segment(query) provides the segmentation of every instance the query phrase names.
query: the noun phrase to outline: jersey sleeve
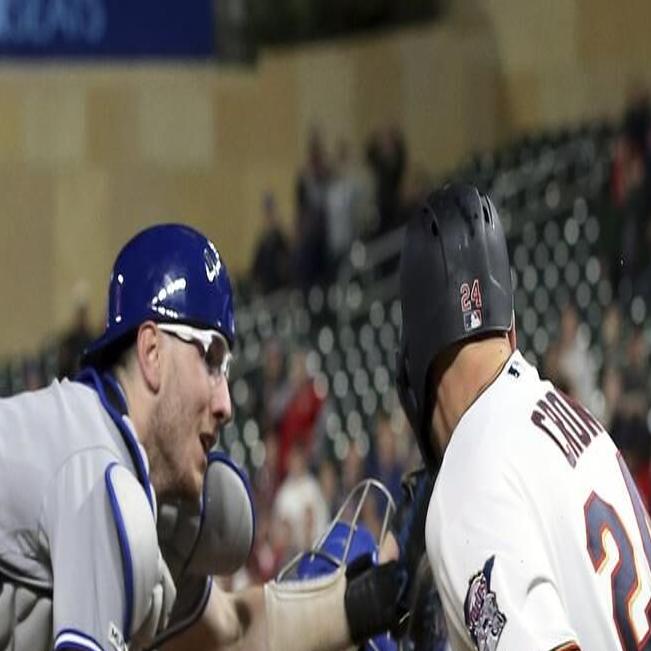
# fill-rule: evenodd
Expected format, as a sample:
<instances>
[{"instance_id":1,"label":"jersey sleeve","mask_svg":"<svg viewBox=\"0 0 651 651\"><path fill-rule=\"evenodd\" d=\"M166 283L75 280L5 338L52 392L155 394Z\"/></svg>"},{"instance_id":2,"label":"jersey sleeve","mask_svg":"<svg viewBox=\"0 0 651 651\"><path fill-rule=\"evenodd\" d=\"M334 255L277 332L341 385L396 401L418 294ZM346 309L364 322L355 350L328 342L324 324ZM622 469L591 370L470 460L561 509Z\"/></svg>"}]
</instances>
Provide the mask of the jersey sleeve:
<instances>
[{"instance_id":1,"label":"jersey sleeve","mask_svg":"<svg viewBox=\"0 0 651 651\"><path fill-rule=\"evenodd\" d=\"M112 504L106 476L107 469L115 462L108 451L91 450L76 454L59 471L53 481L45 506L44 525L49 542L54 585L53 606L53 621L54 649L70 648L96 651L106 649L126 650L128 619L130 614L128 574L120 542L120 528L116 525L115 508Z\"/></svg>"},{"instance_id":2,"label":"jersey sleeve","mask_svg":"<svg viewBox=\"0 0 651 651\"><path fill-rule=\"evenodd\" d=\"M492 476L489 482L478 481L476 488L452 501L446 501L455 509L442 510L439 499L433 499L428 516L428 552L440 592L451 637L464 641L461 647L481 651L507 651L525 649L551 650L577 639L564 610L551 560L547 556L543 542L544 530L526 502L513 486Z\"/></svg>"}]
</instances>

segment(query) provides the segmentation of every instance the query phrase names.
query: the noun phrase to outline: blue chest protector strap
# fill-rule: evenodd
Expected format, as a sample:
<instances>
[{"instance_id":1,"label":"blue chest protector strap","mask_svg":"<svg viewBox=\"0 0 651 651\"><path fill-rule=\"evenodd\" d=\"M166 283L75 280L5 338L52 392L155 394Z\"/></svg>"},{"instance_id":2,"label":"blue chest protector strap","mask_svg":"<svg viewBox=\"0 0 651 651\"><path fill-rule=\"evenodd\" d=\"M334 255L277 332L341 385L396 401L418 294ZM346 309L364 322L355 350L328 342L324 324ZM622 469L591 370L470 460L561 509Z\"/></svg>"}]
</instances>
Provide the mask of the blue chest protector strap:
<instances>
[{"instance_id":1,"label":"blue chest protector strap","mask_svg":"<svg viewBox=\"0 0 651 651\"><path fill-rule=\"evenodd\" d=\"M109 373L99 374L93 367L85 367L77 376L75 380L82 383L96 391L103 406L120 432L131 458L136 475L147 496L152 512L155 512L153 493L145 461L140 451L138 442L130 426L127 422L128 410L123 392L116 380Z\"/></svg>"}]
</instances>

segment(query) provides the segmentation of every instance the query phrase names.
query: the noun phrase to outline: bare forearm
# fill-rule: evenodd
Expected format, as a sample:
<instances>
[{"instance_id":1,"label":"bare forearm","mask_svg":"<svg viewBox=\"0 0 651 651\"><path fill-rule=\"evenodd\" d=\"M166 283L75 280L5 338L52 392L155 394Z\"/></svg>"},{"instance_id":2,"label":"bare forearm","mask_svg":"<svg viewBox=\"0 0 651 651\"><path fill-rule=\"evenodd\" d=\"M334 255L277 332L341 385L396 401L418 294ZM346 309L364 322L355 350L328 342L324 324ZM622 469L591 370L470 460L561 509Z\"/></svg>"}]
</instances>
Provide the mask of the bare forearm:
<instances>
[{"instance_id":1,"label":"bare forearm","mask_svg":"<svg viewBox=\"0 0 651 651\"><path fill-rule=\"evenodd\" d=\"M329 579L313 583L316 587L311 589L308 583L297 585L292 589L282 584L270 584L267 588L258 586L234 593L227 593L215 585L201 619L189 629L171 640L164 646L162 651L245 651L337 651L350 647L350 638L344 607L345 576L338 572L338 581L334 575Z\"/></svg>"},{"instance_id":2,"label":"bare forearm","mask_svg":"<svg viewBox=\"0 0 651 651\"><path fill-rule=\"evenodd\" d=\"M268 651L266 628L266 620L263 587L257 586L234 593L227 593L214 584L208 604L200 620L189 629L171 640L163 647L163 651L186 651L191 648L200 651L235 651L247 649L254 651Z\"/></svg>"}]
</instances>

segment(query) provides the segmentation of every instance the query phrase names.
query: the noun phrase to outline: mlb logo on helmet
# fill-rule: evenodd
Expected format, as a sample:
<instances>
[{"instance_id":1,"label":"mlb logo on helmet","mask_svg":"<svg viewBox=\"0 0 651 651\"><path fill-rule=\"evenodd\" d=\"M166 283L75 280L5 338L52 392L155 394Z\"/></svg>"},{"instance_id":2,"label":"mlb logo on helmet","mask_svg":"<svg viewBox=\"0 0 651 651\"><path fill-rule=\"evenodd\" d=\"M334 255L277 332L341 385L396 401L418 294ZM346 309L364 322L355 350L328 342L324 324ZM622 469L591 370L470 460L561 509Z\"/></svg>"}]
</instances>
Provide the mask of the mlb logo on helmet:
<instances>
[{"instance_id":1,"label":"mlb logo on helmet","mask_svg":"<svg viewBox=\"0 0 651 651\"><path fill-rule=\"evenodd\" d=\"M464 313L464 327L466 332L474 330L480 327L482 323L482 317L481 310L474 310L468 313Z\"/></svg>"}]
</instances>

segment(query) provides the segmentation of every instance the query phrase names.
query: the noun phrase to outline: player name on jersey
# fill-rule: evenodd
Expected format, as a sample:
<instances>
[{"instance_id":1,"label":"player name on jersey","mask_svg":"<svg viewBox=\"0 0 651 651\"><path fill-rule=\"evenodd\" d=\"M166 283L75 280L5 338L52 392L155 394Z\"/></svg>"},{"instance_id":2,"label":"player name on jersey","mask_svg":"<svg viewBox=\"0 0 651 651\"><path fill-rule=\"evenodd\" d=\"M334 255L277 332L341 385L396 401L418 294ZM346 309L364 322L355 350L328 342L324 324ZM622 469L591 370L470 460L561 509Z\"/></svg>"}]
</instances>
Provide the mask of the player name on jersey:
<instances>
[{"instance_id":1,"label":"player name on jersey","mask_svg":"<svg viewBox=\"0 0 651 651\"><path fill-rule=\"evenodd\" d=\"M602 425L582 406L567 396L558 391L550 390L545 394L545 398L538 400L536 404L537 408L531 413L531 421L554 441L565 457L571 467L575 467L578 459L594 438L601 432L605 431Z\"/></svg>"}]
</instances>

